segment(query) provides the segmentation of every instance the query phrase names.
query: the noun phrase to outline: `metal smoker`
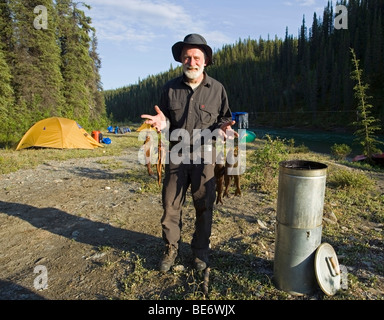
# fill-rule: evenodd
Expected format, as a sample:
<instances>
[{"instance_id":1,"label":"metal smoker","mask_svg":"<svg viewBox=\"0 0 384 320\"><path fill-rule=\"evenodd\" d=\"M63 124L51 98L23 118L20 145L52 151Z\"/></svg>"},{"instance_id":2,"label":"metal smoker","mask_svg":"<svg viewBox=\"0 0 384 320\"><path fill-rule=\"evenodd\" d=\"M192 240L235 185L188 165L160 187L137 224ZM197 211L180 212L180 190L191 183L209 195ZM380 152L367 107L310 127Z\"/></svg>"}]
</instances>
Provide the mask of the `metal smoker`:
<instances>
[{"instance_id":1,"label":"metal smoker","mask_svg":"<svg viewBox=\"0 0 384 320\"><path fill-rule=\"evenodd\" d=\"M317 286L314 264L316 251L321 243L323 210L325 191L327 166L321 163L302 160L280 162L277 207L277 218L274 263L274 280L276 287L293 295L311 294Z\"/></svg>"}]
</instances>

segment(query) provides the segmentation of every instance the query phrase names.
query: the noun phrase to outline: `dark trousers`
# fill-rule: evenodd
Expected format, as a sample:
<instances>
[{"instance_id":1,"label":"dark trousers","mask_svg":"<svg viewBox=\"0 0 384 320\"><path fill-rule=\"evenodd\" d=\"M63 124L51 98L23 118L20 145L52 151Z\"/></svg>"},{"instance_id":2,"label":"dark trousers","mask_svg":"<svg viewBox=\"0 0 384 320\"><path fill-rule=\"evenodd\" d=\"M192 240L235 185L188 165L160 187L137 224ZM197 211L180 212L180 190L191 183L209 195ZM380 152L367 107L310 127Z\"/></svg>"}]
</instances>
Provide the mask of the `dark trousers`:
<instances>
[{"instance_id":1,"label":"dark trousers","mask_svg":"<svg viewBox=\"0 0 384 320\"><path fill-rule=\"evenodd\" d=\"M214 164L173 164L171 162L165 166L165 176L163 184L162 197L164 212L161 220L162 228L162 235L166 244L174 245L177 249L181 238L182 218L182 207L185 201L187 189L190 185L196 215L195 228L191 244L192 252L202 260L206 260L209 249L212 221L213 206L216 194L215 189Z\"/></svg>"}]
</instances>

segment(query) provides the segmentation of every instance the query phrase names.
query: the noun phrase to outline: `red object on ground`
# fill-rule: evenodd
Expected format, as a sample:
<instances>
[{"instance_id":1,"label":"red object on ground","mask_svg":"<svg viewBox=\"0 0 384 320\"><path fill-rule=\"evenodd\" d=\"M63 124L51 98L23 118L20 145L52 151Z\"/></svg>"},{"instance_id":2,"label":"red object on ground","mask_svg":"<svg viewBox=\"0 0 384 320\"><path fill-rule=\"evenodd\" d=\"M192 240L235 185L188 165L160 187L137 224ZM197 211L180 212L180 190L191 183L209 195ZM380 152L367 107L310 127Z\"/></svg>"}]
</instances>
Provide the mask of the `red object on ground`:
<instances>
[{"instance_id":1,"label":"red object on ground","mask_svg":"<svg viewBox=\"0 0 384 320\"><path fill-rule=\"evenodd\" d=\"M96 141L100 143L100 137L99 139L100 131L92 131L92 135L91 133L92 138L96 140Z\"/></svg>"}]
</instances>

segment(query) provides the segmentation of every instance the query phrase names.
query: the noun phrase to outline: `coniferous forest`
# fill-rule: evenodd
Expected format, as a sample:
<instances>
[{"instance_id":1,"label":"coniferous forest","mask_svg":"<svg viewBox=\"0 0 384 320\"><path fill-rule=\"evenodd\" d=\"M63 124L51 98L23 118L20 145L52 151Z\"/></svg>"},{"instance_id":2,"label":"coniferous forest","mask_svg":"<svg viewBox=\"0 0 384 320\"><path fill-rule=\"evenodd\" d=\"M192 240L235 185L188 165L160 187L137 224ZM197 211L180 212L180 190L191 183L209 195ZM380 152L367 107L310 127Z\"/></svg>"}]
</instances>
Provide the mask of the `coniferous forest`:
<instances>
[{"instance_id":1,"label":"coniferous forest","mask_svg":"<svg viewBox=\"0 0 384 320\"><path fill-rule=\"evenodd\" d=\"M304 126L325 129L336 127L351 130L350 124L356 120L356 102L353 90L355 84L351 77L353 67L351 49L355 51L361 67L364 71L364 82L369 84L368 94L372 97L370 101L373 106L372 115L383 122L384 118L384 0L349 0L335 3L329 2L324 9L322 16L304 17L295 35L286 30L285 38L261 39L239 39L237 43L224 46L214 54L214 64L206 69L208 74L223 83L227 91L232 111L245 111L250 113L250 125L262 125L278 127L287 126ZM171 68L169 71L143 79L137 84L105 92L106 106L108 115L117 121L139 121L142 113L153 113L153 106L158 103L161 87L171 78L181 75L181 67ZM336 5L344 5L348 10L347 28L334 28L339 14L335 9Z\"/></svg>"},{"instance_id":2,"label":"coniferous forest","mask_svg":"<svg viewBox=\"0 0 384 320\"><path fill-rule=\"evenodd\" d=\"M84 13L90 8L85 3L68 0L0 0L0 146L11 146L20 139L23 135L35 122L48 117L57 116L69 118L75 120L82 126L87 129L94 127L104 126L106 122L106 112L99 71L101 63L97 51L97 40L95 30L91 25L91 19Z\"/></svg>"},{"instance_id":3,"label":"coniferous forest","mask_svg":"<svg viewBox=\"0 0 384 320\"><path fill-rule=\"evenodd\" d=\"M286 30L284 39L278 38L240 39L234 44L225 45L214 53L214 65L207 67L208 74L223 83L227 90L232 111L249 111L251 125L263 125L276 127L301 126L326 129L337 127L353 130L350 125L357 120L357 104L353 90L355 84L351 77L353 69L351 49L355 51L364 75L364 82L369 85L370 102L373 106L372 115L384 123L384 0L345 0L334 4L330 1L320 16L304 17L297 31ZM141 113L153 113L153 106L158 103L161 88L166 82L182 73L180 66L142 80L136 84L113 90L103 91L99 71L102 65L97 52L96 31L86 13L90 8L86 3L69 0L0 0L0 123L0 146L13 146L36 121L53 116L60 116L74 119L86 129L101 129L111 122L141 121ZM338 4L346 6L348 13L347 28L335 28L335 21L339 14L335 9ZM40 8L46 8L45 16L49 18L44 26L44 12ZM249 30L250 34L258 32Z\"/></svg>"}]
</instances>

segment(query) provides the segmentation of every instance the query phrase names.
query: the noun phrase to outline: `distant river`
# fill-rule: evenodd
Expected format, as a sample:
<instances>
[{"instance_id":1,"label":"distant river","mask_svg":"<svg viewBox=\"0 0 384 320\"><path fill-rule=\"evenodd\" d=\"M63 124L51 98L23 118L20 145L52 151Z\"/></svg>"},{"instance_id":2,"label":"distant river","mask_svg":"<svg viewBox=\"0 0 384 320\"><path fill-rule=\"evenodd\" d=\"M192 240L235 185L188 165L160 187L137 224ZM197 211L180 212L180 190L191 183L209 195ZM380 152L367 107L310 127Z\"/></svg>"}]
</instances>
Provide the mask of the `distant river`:
<instances>
[{"instance_id":1,"label":"distant river","mask_svg":"<svg viewBox=\"0 0 384 320\"><path fill-rule=\"evenodd\" d=\"M274 138L287 139L294 139L296 147L303 144L311 150L311 151L316 152L330 154L331 152L331 147L335 144L348 144L352 149L351 157L361 153L361 148L354 143L355 136L350 133L339 133L323 131L317 131L301 129L285 129L263 128L250 128L247 130L253 131L258 139L266 137L264 135L269 135ZM379 140L384 141L384 135L379 136ZM382 146L381 149L384 149Z\"/></svg>"}]
</instances>

